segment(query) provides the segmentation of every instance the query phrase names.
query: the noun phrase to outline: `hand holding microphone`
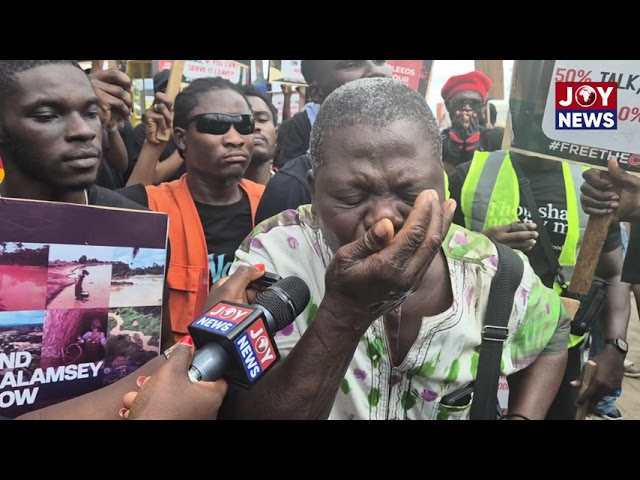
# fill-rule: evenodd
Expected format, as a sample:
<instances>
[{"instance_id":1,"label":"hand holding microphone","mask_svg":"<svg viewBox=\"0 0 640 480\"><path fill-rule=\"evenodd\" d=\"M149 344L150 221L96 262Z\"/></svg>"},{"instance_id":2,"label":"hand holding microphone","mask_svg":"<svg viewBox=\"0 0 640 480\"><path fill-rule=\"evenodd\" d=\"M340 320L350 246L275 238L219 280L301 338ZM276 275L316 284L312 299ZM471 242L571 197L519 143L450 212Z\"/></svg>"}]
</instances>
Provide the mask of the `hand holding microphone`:
<instances>
[{"instance_id":1,"label":"hand holding microphone","mask_svg":"<svg viewBox=\"0 0 640 480\"><path fill-rule=\"evenodd\" d=\"M214 333L205 328L199 335L202 353L194 352L193 340L189 335L172 347L166 363L150 377L142 377L138 379L140 391L127 393L123 399L123 407L119 413L126 419L214 419L228 388L225 380L194 382L198 377L204 380L222 376L246 387L254 385L280 357L271 336L277 331L287 326L304 310L310 299L309 288L300 278L292 277L277 281L259 295L260 301L252 306L242 303L256 298L257 292L253 288L260 290L274 281L278 276L270 276L261 286L255 283L264 275L264 265L253 267L242 266L233 274L216 283L210 297L207 312L201 319L205 325L211 319L211 326L218 320L207 315L213 311L218 312L224 305L251 311L235 328L229 328L226 334ZM252 376L247 369L253 360L260 370ZM235 345L230 345L232 337L238 338L242 347L239 351ZM264 350L266 343L260 339L266 336L271 352ZM223 302L221 298L232 298L236 302ZM258 338L251 338L252 331Z\"/></svg>"},{"instance_id":2,"label":"hand holding microphone","mask_svg":"<svg viewBox=\"0 0 640 480\"><path fill-rule=\"evenodd\" d=\"M189 379L187 372L194 355L193 341L190 336L185 336L171 348L171 352L165 364L149 377L138 377L139 391L126 393L123 398L123 407L120 411L120 415L127 420L212 420L216 418L220 407L227 392L227 383L223 380L212 382L202 382L194 383Z\"/></svg>"},{"instance_id":3,"label":"hand holding microphone","mask_svg":"<svg viewBox=\"0 0 640 480\"><path fill-rule=\"evenodd\" d=\"M228 301L220 301L187 328L197 348L188 374L193 381L213 381L221 378L245 388L251 388L281 358L272 336L278 331L289 325L306 307L310 299L309 287L300 278L292 276L278 281L259 294L254 305L249 305Z\"/></svg>"}]
</instances>

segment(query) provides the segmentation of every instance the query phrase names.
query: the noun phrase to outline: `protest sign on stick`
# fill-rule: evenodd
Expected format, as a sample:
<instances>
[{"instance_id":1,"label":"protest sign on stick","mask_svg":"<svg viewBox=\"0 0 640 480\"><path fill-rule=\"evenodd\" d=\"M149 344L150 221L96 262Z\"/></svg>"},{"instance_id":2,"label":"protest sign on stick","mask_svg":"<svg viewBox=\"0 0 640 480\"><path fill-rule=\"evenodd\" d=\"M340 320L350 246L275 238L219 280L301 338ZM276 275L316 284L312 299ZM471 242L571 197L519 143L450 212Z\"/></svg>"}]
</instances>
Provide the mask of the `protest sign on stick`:
<instances>
[{"instance_id":1,"label":"protest sign on stick","mask_svg":"<svg viewBox=\"0 0 640 480\"><path fill-rule=\"evenodd\" d=\"M606 169L609 157L616 157L621 168L632 174L640 175L640 83L639 78L640 60L516 60L514 64L511 93L509 101L510 111L502 147L513 152L540 158L576 163L588 168ZM602 216L590 216L569 288L572 293L587 295L613 214Z\"/></svg>"},{"instance_id":2,"label":"protest sign on stick","mask_svg":"<svg viewBox=\"0 0 640 480\"><path fill-rule=\"evenodd\" d=\"M428 94L433 66L433 60L386 60L391 67L393 78L401 81L413 89L417 91L426 99Z\"/></svg>"},{"instance_id":3,"label":"protest sign on stick","mask_svg":"<svg viewBox=\"0 0 640 480\"><path fill-rule=\"evenodd\" d=\"M171 68L170 75L165 93L170 99L173 102L180 91L185 63L185 60L173 60ZM171 129L167 129L162 131L157 130L155 138L160 141L168 141L171 136Z\"/></svg>"}]
</instances>

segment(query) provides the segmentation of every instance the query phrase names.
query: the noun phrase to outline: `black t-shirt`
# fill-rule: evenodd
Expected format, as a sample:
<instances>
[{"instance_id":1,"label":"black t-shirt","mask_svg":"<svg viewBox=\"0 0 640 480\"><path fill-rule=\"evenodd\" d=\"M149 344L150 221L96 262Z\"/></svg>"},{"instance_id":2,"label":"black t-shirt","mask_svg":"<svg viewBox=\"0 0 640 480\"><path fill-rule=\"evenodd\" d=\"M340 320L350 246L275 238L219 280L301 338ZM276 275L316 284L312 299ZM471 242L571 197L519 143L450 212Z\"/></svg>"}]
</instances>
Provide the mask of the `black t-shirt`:
<instances>
[{"instance_id":1,"label":"black t-shirt","mask_svg":"<svg viewBox=\"0 0 640 480\"><path fill-rule=\"evenodd\" d=\"M568 228L568 221L565 186L560 163L558 163L558 169L544 171L521 168L523 173L529 180L532 192L537 204L539 215L544 222L554 250L558 258L564 245ZM454 223L465 227L464 216L461 206L461 189L470 169L471 162L467 162L458 166L449 177L449 184L450 196L458 202L458 207L454 216ZM546 286L553 285L553 275L540 241L538 241L533 249L525 253L529 259L531 266ZM611 225L602 250L603 253L609 252L621 246L621 239L620 224L616 222ZM519 220L525 222L532 222L531 215L528 209L520 205L517 212Z\"/></svg>"},{"instance_id":2,"label":"black t-shirt","mask_svg":"<svg viewBox=\"0 0 640 480\"><path fill-rule=\"evenodd\" d=\"M228 274L230 267L234 260L236 250L244 240L251 233L252 227L251 209L247 194L243 191L242 199L238 202L228 205L211 205L194 202L201 220L207 244L211 277L211 281L214 282Z\"/></svg>"},{"instance_id":3,"label":"black t-shirt","mask_svg":"<svg viewBox=\"0 0 640 480\"><path fill-rule=\"evenodd\" d=\"M120 191L114 191L97 185L93 185L87 189L89 205L104 206L108 207L121 208L136 210L148 210L148 204L142 204L120 193Z\"/></svg>"},{"instance_id":4,"label":"black t-shirt","mask_svg":"<svg viewBox=\"0 0 640 480\"><path fill-rule=\"evenodd\" d=\"M622 277L622 281L633 285L640 284L640 223L631 223L628 245L625 256Z\"/></svg>"},{"instance_id":5,"label":"black t-shirt","mask_svg":"<svg viewBox=\"0 0 640 480\"><path fill-rule=\"evenodd\" d=\"M277 146L274 158L274 167L281 168L286 164L291 161L306 153L309 147L311 127L312 127L307 112L302 110L283 122L278 129L278 135Z\"/></svg>"},{"instance_id":6,"label":"black t-shirt","mask_svg":"<svg viewBox=\"0 0 640 480\"><path fill-rule=\"evenodd\" d=\"M242 199L234 204L224 205L213 205L203 204L194 200L201 222L207 245L210 270L211 274L210 279L211 283L227 275L230 267L234 260L236 250L253 229L250 203L246 192L242 191ZM123 195L140 204L148 207L148 197L144 186L139 184L119 190Z\"/></svg>"},{"instance_id":7,"label":"black t-shirt","mask_svg":"<svg viewBox=\"0 0 640 480\"><path fill-rule=\"evenodd\" d=\"M311 163L309 155L305 154L289 162L271 178L267 184L256 213L256 224L281 212L288 209L296 209L301 205L308 204L312 202L311 192L307 180L307 174L311 167Z\"/></svg>"},{"instance_id":8,"label":"black t-shirt","mask_svg":"<svg viewBox=\"0 0 640 480\"><path fill-rule=\"evenodd\" d=\"M103 155L95 182L96 185L112 190L123 188L132 168L131 158L133 146L134 129L129 121L126 121L123 127L118 130L125 146L128 157L129 166L127 172L123 173L119 172L110 166L105 158L105 153L110 149L110 144L107 131L103 129L102 144Z\"/></svg>"}]
</instances>

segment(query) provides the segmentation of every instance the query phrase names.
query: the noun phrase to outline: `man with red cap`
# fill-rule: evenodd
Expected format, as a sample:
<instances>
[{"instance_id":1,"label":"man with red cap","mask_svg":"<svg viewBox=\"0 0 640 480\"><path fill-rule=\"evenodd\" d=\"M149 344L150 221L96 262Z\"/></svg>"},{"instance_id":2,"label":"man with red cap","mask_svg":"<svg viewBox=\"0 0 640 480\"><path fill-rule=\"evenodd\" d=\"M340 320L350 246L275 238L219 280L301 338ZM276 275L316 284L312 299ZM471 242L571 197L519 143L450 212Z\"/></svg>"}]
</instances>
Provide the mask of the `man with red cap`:
<instances>
[{"instance_id":1,"label":"man with red cap","mask_svg":"<svg viewBox=\"0 0 640 480\"><path fill-rule=\"evenodd\" d=\"M491 79L479 71L472 71L465 74L453 76L446 82L441 91L451 122L451 127L442 131L443 147L443 159L447 173L451 173L454 167L471 159L476 150L485 150L483 134L486 129L487 117L487 110L486 105L488 93L492 85Z\"/></svg>"}]
</instances>

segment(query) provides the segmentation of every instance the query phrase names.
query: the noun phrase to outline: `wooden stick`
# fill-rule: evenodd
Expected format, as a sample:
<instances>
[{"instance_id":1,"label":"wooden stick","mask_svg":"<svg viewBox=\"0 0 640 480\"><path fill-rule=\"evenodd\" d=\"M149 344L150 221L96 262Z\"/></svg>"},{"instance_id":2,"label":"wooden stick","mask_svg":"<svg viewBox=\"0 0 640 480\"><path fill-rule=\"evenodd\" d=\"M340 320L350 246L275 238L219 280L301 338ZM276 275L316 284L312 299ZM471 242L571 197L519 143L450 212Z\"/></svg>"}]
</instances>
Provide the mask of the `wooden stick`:
<instances>
[{"instance_id":1,"label":"wooden stick","mask_svg":"<svg viewBox=\"0 0 640 480\"><path fill-rule=\"evenodd\" d=\"M589 386L597 367L596 363L592 360L588 360L585 364L583 368L583 374L582 383L580 391L581 396L584 392ZM585 420L586 416L588 412L588 402L586 402L577 408L576 413L575 420Z\"/></svg>"},{"instance_id":2,"label":"wooden stick","mask_svg":"<svg viewBox=\"0 0 640 480\"><path fill-rule=\"evenodd\" d=\"M589 293L590 287L609 228L614 214L610 213L602 216L590 216L585 231L583 240L578 255L575 268L569 283L569 291L573 293L585 295Z\"/></svg>"},{"instance_id":3,"label":"wooden stick","mask_svg":"<svg viewBox=\"0 0 640 480\"><path fill-rule=\"evenodd\" d=\"M564 307L567 314L571 320L573 320L580 306L580 300L573 299L566 297L561 297L561 301Z\"/></svg>"},{"instance_id":4,"label":"wooden stick","mask_svg":"<svg viewBox=\"0 0 640 480\"><path fill-rule=\"evenodd\" d=\"M299 111L302 111L306 103L306 86L300 86L299 89Z\"/></svg>"},{"instance_id":5,"label":"wooden stick","mask_svg":"<svg viewBox=\"0 0 640 480\"><path fill-rule=\"evenodd\" d=\"M165 93L170 99L173 102L180 91L182 80L185 60L173 60L170 75ZM160 141L168 141L171 137L171 128L164 131L157 131L155 138Z\"/></svg>"}]
</instances>

